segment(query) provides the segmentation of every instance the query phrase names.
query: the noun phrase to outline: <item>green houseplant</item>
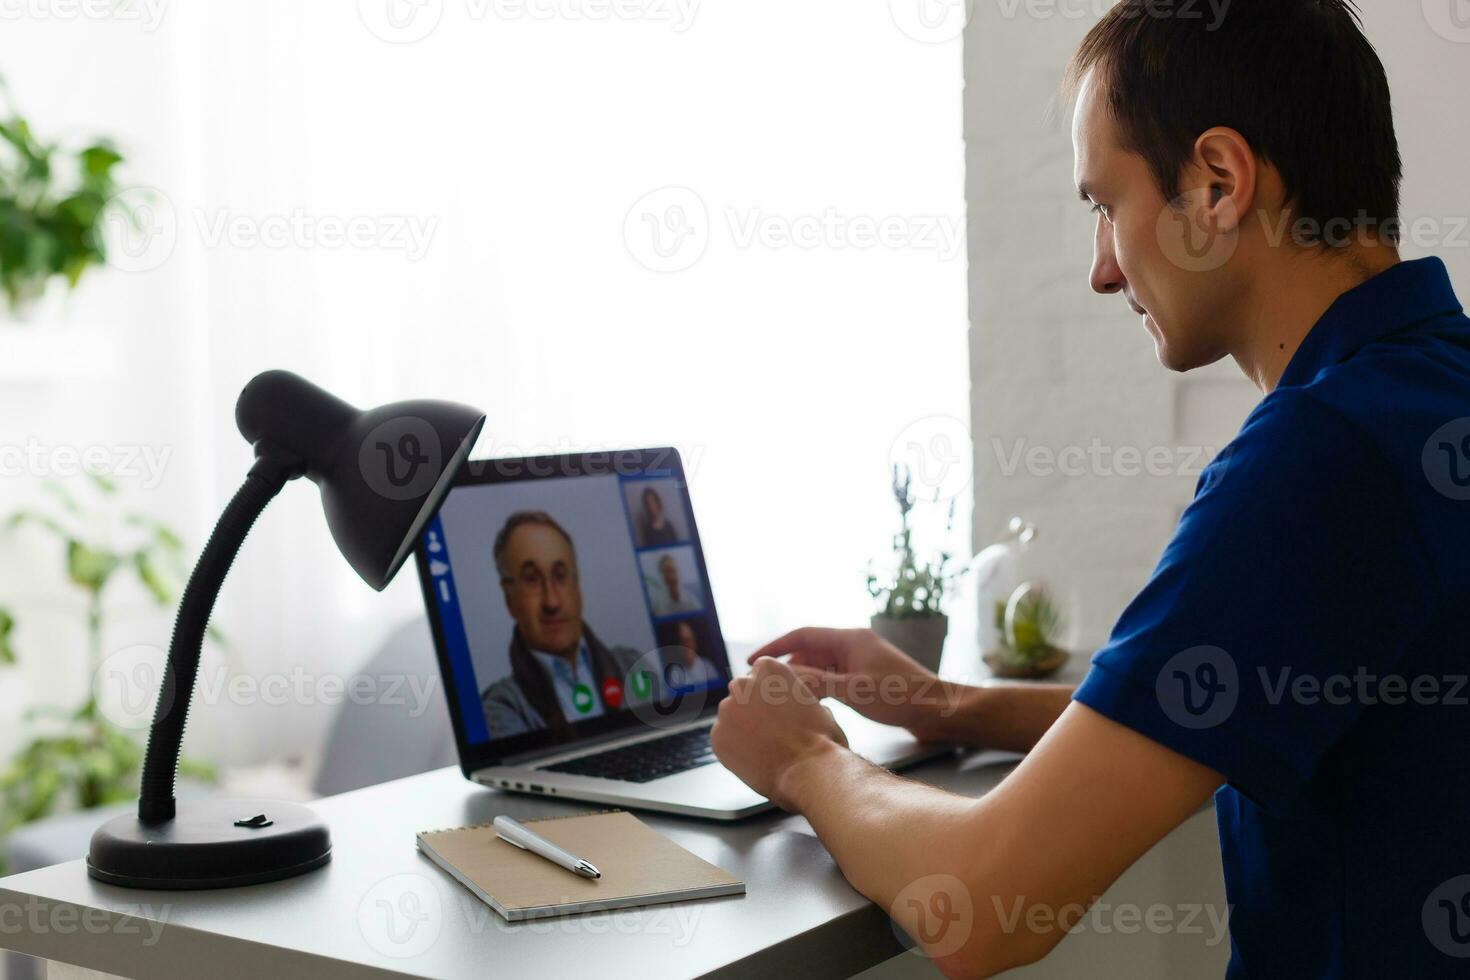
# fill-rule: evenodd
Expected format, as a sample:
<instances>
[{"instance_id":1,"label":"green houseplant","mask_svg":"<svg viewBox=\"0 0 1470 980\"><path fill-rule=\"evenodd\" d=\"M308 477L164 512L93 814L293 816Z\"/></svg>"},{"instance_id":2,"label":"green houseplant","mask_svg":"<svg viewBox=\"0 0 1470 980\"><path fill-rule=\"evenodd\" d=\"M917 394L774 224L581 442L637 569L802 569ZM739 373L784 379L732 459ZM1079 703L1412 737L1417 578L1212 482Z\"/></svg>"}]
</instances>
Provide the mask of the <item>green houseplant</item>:
<instances>
[{"instance_id":1,"label":"green houseplant","mask_svg":"<svg viewBox=\"0 0 1470 980\"><path fill-rule=\"evenodd\" d=\"M48 483L49 506L19 510L5 519L3 533L30 526L53 538L63 549L68 582L82 592L89 678L95 678L102 663L108 589L125 577L132 577L156 606L167 607L173 604L183 569L181 540L168 526L145 514L117 510L117 487L104 477L88 476L92 507L59 482ZM26 742L0 772L0 839L21 825L64 810L98 807L136 797L142 750L134 735L115 726L100 712L94 688L90 687L81 705L71 708L52 705L34 707L25 718L33 730ZM17 655L12 643L16 620L11 611L0 607L0 662L14 663ZM197 779L212 780L213 770L196 762L181 768Z\"/></svg>"},{"instance_id":2,"label":"green houseplant","mask_svg":"<svg viewBox=\"0 0 1470 980\"><path fill-rule=\"evenodd\" d=\"M41 140L15 106L4 80L0 78L0 203L0 287L13 314L23 318L44 295L49 283L58 276L72 289L88 269L106 261L103 227L108 203L118 192L113 171L124 159L110 141L101 139L70 147Z\"/></svg>"},{"instance_id":3,"label":"green houseplant","mask_svg":"<svg viewBox=\"0 0 1470 980\"><path fill-rule=\"evenodd\" d=\"M948 628L944 605L947 594L963 570L951 569L952 553L942 549L933 558L921 559L913 542L913 515L919 502L912 488L912 473L906 466L894 465L892 472L892 491L900 513L900 527L893 540L894 565L889 573L881 577L870 568L867 583L870 595L879 601L880 609L871 619L872 629L931 670L937 670ZM953 532L955 505L951 499L945 519L944 536L947 541ZM937 491L933 503L938 503Z\"/></svg>"}]
</instances>

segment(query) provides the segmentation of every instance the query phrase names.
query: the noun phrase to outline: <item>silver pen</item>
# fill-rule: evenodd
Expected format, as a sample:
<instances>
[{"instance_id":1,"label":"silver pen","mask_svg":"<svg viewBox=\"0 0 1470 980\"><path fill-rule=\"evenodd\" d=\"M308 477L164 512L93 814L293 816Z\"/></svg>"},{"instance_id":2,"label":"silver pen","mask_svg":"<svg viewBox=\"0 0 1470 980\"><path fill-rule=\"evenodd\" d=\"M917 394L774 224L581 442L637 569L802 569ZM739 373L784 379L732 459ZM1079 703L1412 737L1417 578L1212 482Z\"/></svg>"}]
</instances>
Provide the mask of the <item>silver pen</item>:
<instances>
[{"instance_id":1,"label":"silver pen","mask_svg":"<svg viewBox=\"0 0 1470 980\"><path fill-rule=\"evenodd\" d=\"M494 830L499 838L511 844L536 854L574 873L587 878L596 879L601 877L600 871L592 864L538 835L517 821L507 816L496 816L493 822Z\"/></svg>"}]
</instances>

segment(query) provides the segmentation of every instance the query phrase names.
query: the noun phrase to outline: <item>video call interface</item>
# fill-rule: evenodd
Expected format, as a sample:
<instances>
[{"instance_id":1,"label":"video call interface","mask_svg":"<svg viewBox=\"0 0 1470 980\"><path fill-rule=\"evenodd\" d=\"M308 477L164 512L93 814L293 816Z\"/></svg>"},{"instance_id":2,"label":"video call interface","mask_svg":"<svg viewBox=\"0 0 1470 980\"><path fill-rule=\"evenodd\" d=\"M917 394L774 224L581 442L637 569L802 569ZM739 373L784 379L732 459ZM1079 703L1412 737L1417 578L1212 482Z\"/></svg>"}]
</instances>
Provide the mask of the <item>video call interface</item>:
<instances>
[{"instance_id":1,"label":"video call interface","mask_svg":"<svg viewBox=\"0 0 1470 980\"><path fill-rule=\"evenodd\" d=\"M458 486L422 536L428 574L468 744L477 744L536 733L575 738L575 725L650 706L671 704L686 694L728 684L728 671L696 545L687 493L681 478L654 471L643 474L602 473Z\"/></svg>"}]
</instances>

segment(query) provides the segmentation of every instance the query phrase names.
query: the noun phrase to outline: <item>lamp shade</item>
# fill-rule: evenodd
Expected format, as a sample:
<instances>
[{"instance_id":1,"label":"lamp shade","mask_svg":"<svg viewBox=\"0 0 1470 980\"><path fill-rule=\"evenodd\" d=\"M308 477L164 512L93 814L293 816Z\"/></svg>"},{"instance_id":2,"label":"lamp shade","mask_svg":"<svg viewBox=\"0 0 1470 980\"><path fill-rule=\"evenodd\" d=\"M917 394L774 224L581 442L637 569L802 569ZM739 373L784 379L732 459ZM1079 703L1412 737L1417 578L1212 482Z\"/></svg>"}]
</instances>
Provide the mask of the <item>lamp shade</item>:
<instances>
[{"instance_id":1,"label":"lamp shade","mask_svg":"<svg viewBox=\"0 0 1470 980\"><path fill-rule=\"evenodd\" d=\"M318 485L328 525L339 550L362 578L375 590L383 590L411 552L414 541L437 509L480 432L486 416L467 406L435 400L403 401L364 412L289 371L273 370L258 375L244 387L236 407L236 423L242 435L256 447L257 455L280 454L295 458L303 474Z\"/></svg>"}]
</instances>

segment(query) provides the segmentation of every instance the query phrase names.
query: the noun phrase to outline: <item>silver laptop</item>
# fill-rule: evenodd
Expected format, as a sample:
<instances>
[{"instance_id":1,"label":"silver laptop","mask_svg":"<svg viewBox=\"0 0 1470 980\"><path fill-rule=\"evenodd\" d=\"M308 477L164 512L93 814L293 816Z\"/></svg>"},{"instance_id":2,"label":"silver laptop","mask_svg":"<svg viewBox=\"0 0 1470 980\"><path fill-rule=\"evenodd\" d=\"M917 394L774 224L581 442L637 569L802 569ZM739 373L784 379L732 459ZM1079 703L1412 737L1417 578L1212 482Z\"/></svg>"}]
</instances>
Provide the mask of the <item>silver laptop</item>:
<instances>
[{"instance_id":1,"label":"silver laptop","mask_svg":"<svg viewBox=\"0 0 1470 980\"><path fill-rule=\"evenodd\" d=\"M731 662L720 626L681 460L673 448L469 462L417 545L417 561L463 771L472 780L503 789L719 819L738 819L772 806L717 762L709 746L709 731L731 678ZM897 768L946 751L833 704L853 749L877 764Z\"/></svg>"}]
</instances>

